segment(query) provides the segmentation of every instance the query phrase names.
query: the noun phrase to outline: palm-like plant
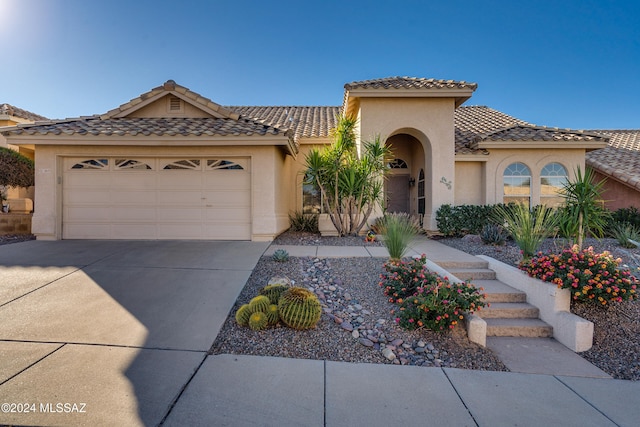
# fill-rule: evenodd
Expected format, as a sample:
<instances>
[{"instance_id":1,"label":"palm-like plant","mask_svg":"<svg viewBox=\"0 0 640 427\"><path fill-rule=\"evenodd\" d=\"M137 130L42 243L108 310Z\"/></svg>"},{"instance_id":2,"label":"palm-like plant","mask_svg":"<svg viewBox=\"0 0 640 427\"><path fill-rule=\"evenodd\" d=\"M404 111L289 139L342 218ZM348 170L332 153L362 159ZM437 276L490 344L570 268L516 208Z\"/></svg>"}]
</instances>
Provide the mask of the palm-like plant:
<instances>
[{"instance_id":1,"label":"palm-like plant","mask_svg":"<svg viewBox=\"0 0 640 427\"><path fill-rule=\"evenodd\" d=\"M603 236L610 214L605 208L601 196L605 182L605 180L594 183L594 171L590 168L586 168L584 175L579 166L575 173L575 179L566 183L560 192L565 196L565 207L563 211L563 220L565 231L569 238L575 238L576 243L580 249L582 249L584 238L590 233L597 236Z\"/></svg>"},{"instance_id":2,"label":"palm-like plant","mask_svg":"<svg viewBox=\"0 0 640 427\"><path fill-rule=\"evenodd\" d=\"M355 130L357 119L346 116L340 116L337 127L332 131L333 144L321 150L313 149L306 156L306 183L314 183L321 190L324 212L329 215L339 235L357 235L367 221L374 208L383 201L383 180L387 167L387 161L390 152L378 136L374 141L363 143L362 154L358 156L356 144Z\"/></svg>"}]
</instances>

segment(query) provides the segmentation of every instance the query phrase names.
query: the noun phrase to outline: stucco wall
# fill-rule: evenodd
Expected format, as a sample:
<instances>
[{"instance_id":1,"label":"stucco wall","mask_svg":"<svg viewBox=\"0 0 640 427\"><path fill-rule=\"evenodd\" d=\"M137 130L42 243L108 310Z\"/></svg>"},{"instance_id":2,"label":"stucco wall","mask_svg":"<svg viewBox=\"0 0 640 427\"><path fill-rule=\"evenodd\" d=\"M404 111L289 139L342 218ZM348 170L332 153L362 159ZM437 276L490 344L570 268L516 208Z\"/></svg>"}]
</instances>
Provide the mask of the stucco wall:
<instances>
[{"instance_id":1,"label":"stucco wall","mask_svg":"<svg viewBox=\"0 0 640 427\"><path fill-rule=\"evenodd\" d=\"M182 117L199 118L210 117L212 116L198 108L186 102L182 101L183 110L180 112L170 111L169 106L169 100L172 95L167 95L148 105L143 107L129 115L129 117L155 117L159 118L166 117Z\"/></svg>"},{"instance_id":2,"label":"stucco wall","mask_svg":"<svg viewBox=\"0 0 640 427\"><path fill-rule=\"evenodd\" d=\"M596 171L595 176L595 180L598 182L606 178L606 181L604 185L603 199L605 200L605 206L612 211L622 208L635 207L640 209L640 191L637 190L610 177L606 177Z\"/></svg>"},{"instance_id":3,"label":"stucco wall","mask_svg":"<svg viewBox=\"0 0 640 427\"><path fill-rule=\"evenodd\" d=\"M455 163L455 189L454 193L455 197L454 204L459 205L467 204L472 205L481 205L485 204L485 199L484 162L469 162L463 161Z\"/></svg>"},{"instance_id":4,"label":"stucco wall","mask_svg":"<svg viewBox=\"0 0 640 427\"><path fill-rule=\"evenodd\" d=\"M504 171L511 163L520 162L528 166L532 174L531 197L532 205L540 204L540 171L549 163L558 163L566 168L570 180L574 175L574 171L578 165L584 171L584 149L559 149L555 150L545 149L491 149L485 166L483 179L486 183L486 204L503 203L503 177ZM526 146L526 141L521 144Z\"/></svg>"},{"instance_id":5,"label":"stucco wall","mask_svg":"<svg viewBox=\"0 0 640 427\"><path fill-rule=\"evenodd\" d=\"M455 179L454 166L454 100L447 98L401 98L361 98L360 103L360 116L361 136L363 140L371 139L374 135L378 134L384 139L397 134L406 134L414 137L423 145L425 163L426 211L424 221L425 229L436 229L435 212L441 204L452 204L454 200L454 189L439 183L442 178L453 183Z\"/></svg>"}]
</instances>

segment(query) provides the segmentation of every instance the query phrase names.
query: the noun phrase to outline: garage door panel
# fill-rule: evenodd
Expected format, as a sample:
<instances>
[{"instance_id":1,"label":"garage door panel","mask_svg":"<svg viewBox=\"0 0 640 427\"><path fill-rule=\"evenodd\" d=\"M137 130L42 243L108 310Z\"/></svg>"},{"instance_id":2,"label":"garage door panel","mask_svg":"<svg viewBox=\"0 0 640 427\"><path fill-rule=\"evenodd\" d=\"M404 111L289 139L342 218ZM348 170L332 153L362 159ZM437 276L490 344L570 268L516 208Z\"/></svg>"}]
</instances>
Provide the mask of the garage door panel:
<instances>
[{"instance_id":1,"label":"garage door panel","mask_svg":"<svg viewBox=\"0 0 640 427\"><path fill-rule=\"evenodd\" d=\"M75 224L67 225L63 230L63 238L84 239L111 239L111 226L108 224L88 223L90 224L79 224Z\"/></svg>"},{"instance_id":2,"label":"garage door panel","mask_svg":"<svg viewBox=\"0 0 640 427\"><path fill-rule=\"evenodd\" d=\"M157 239L156 226L155 224L133 223L117 223L112 225L112 233L110 238L115 239Z\"/></svg>"},{"instance_id":3,"label":"garage door panel","mask_svg":"<svg viewBox=\"0 0 640 427\"><path fill-rule=\"evenodd\" d=\"M92 223L98 221L108 221L112 215L111 209L100 206L76 206L72 208L66 208L64 212L65 216L70 220L74 221L88 223L86 222Z\"/></svg>"},{"instance_id":4,"label":"garage door panel","mask_svg":"<svg viewBox=\"0 0 640 427\"><path fill-rule=\"evenodd\" d=\"M101 190L97 189L73 189L73 191L67 191L63 199L63 203L66 205L75 205L79 204L88 205L93 204L103 206L105 205L105 201L110 201L110 194L108 189Z\"/></svg>"},{"instance_id":5,"label":"garage door panel","mask_svg":"<svg viewBox=\"0 0 640 427\"><path fill-rule=\"evenodd\" d=\"M157 218L159 222L167 221L180 222L182 223L187 222L195 222L200 223L202 219L202 210L199 208L167 208L159 207L157 210Z\"/></svg>"},{"instance_id":6,"label":"garage door panel","mask_svg":"<svg viewBox=\"0 0 640 427\"><path fill-rule=\"evenodd\" d=\"M111 158L108 165L99 170L66 168L63 178L63 238L130 239L204 239L249 240L251 236L251 177L248 169L230 169L206 170L206 159L201 159L201 168L185 169L120 169ZM153 166L162 165L165 160L151 159L146 163ZM65 159L65 166L81 163L82 159ZM248 167L249 162L246 158L242 163Z\"/></svg>"},{"instance_id":7,"label":"garage door panel","mask_svg":"<svg viewBox=\"0 0 640 427\"><path fill-rule=\"evenodd\" d=\"M155 204L156 200L156 195L155 191L125 190L127 191L119 191L113 195L113 202L118 204L129 205L150 205Z\"/></svg>"},{"instance_id":8,"label":"garage door panel","mask_svg":"<svg viewBox=\"0 0 640 427\"><path fill-rule=\"evenodd\" d=\"M93 171L81 170L83 171L78 171L74 174L69 174L65 175L64 182L65 186L76 188L100 188L109 189L111 185L111 177L109 171Z\"/></svg>"},{"instance_id":9,"label":"garage door panel","mask_svg":"<svg viewBox=\"0 0 640 427\"><path fill-rule=\"evenodd\" d=\"M125 206L116 206L111 209L113 213L112 218L117 221L124 221L122 222L134 221L139 223L143 223L148 222L155 219L156 215L156 209L149 207Z\"/></svg>"}]
</instances>

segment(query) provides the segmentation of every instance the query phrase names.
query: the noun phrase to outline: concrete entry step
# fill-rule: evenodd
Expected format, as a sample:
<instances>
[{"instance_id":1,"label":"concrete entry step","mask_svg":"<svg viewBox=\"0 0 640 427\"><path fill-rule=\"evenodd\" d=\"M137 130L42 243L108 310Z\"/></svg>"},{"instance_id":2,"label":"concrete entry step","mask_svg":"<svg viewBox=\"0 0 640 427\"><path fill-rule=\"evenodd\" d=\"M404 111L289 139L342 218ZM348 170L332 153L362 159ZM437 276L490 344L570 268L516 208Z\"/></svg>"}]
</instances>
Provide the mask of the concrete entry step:
<instances>
[{"instance_id":1,"label":"concrete entry step","mask_svg":"<svg viewBox=\"0 0 640 427\"><path fill-rule=\"evenodd\" d=\"M474 282L477 280L492 280L496 278L496 275L494 271L486 268L450 268L446 270L459 279L464 281L469 280Z\"/></svg>"},{"instance_id":2,"label":"concrete entry step","mask_svg":"<svg viewBox=\"0 0 640 427\"><path fill-rule=\"evenodd\" d=\"M553 337L553 329L551 326L539 319L519 318L486 318L487 328L487 337L491 336L512 337Z\"/></svg>"},{"instance_id":3,"label":"concrete entry step","mask_svg":"<svg viewBox=\"0 0 640 427\"><path fill-rule=\"evenodd\" d=\"M478 288L483 287L483 292L486 296L485 301L491 303L526 302L527 295L523 291L517 290L498 280L474 280L473 283Z\"/></svg>"},{"instance_id":4,"label":"concrete entry step","mask_svg":"<svg viewBox=\"0 0 640 427\"><path fill-rule=\"evenodd\" d=\"M464 268L473 269L487 269L489 264L485 261L479 258L475 258L475 260L460 260L446 261L442 260L434 261L435 263L446 270L453 269L466 269Z\"/></svg>"},{"instance_id":5,"label":"concrete entry step","mask_svg":"<svg viewBox=\"0 0 640 427\"><path fill-rule=\"evenodd\" d=\"M492 318L539 318L539 309L536 307L530 304L522 302L496 302L490 304L490 306L484 308L478 312L478 316L485 319Z\"/></svg>"}]
</instances>

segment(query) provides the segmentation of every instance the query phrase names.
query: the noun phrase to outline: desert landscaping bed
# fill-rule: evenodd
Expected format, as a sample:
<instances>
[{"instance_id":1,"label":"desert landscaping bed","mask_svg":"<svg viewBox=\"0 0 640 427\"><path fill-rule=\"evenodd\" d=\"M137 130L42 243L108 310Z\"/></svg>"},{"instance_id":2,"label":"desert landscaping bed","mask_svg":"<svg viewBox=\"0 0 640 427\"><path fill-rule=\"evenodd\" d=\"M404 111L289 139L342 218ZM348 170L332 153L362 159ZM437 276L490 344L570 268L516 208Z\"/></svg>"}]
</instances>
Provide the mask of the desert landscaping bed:
<instances>
[{"instance_id":1,"label":"desert landscaping bed","mask_svg":"<svg viewBox=\"0 0 640 427\"><path fill-rule=\"evenodd\" d=\"M449 334L441 334L426 330L406 331L396 325L391 311L396 307L388 302L378 284L384 258L319 259L291 257L286 263L277 262L268 257L263 257L256 266L211 349L212 354L226 353L260 355L354 362L405 364L423 366L444 366L484 370L507 370L492 352L469 342L461 327ZM640 380L640 304L634 301L617 304L606 308L574 303L571 311L595 323L595 328L593 349L579 354L617 379ZM236 324L233 315L240 305L248 302L274 276L287 276L298 286L307 287L324 296L325 311L317 328L306 331L295 331L282 326L258 332ZM440 239L443 243L470 253L487 255L511 265L516 265L520 258L520 252L511 242L504 246L485 245L476 237L470 236L462 239ZM283 245L372 245L359 238L328 238L308 233L284 233L273 243ZM598 251L607 250L627 263L632 260L613 239L589 240L585 243ZM550 239L541 247L543 251L561 248L560 243ZM640 250L625 250L640 256Z\"/></svg>"}]
</instances>

